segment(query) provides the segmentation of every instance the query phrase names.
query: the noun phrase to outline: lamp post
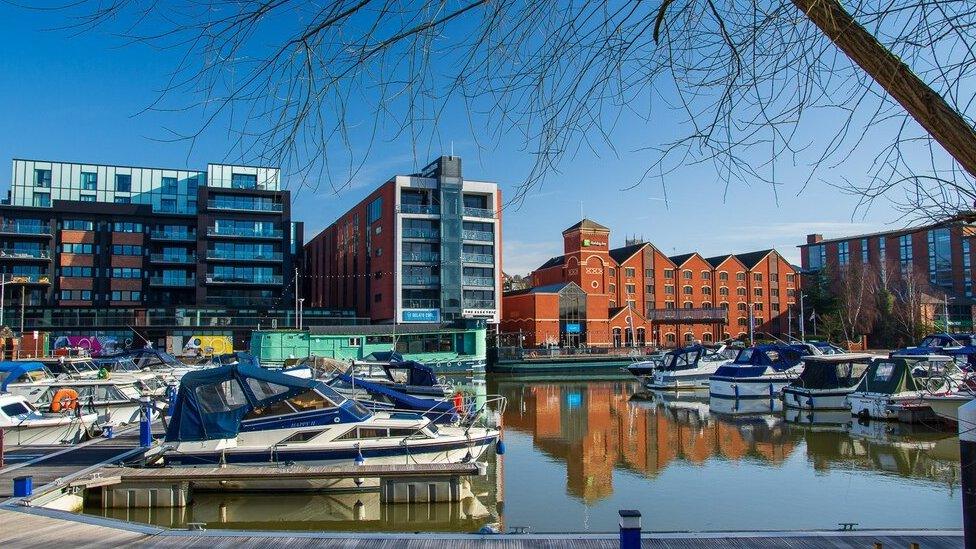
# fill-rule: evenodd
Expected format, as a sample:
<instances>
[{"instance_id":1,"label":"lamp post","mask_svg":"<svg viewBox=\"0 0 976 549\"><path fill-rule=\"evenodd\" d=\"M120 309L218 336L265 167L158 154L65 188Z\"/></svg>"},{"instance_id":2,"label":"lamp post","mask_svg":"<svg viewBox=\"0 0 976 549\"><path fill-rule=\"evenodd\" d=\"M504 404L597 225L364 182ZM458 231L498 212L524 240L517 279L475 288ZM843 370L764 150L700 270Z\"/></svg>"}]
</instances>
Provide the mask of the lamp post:
<instances>
[{"instance_id":1,"label":"lamp post","mask_svg":"<svg viewBox=\"0 0 976 549\"><path fill-rule=\"evenodd\" d=\"M799 328L801 341L805 341L805 330L804 326L805 318L804 302L805 294L801 292L800 295L800 305L799 324Z\"/></svg>"},{"instance_id":2,"label":"lamp post","mask_svg":"<svg viewBox=\"0 0 976 549\"><path fill-rule=\"evenodd\" d=\"M299 330L303 329L303 308L304 298L300 298L299 301L298 324L298 326Z\"/></svg>"}]
</instances>

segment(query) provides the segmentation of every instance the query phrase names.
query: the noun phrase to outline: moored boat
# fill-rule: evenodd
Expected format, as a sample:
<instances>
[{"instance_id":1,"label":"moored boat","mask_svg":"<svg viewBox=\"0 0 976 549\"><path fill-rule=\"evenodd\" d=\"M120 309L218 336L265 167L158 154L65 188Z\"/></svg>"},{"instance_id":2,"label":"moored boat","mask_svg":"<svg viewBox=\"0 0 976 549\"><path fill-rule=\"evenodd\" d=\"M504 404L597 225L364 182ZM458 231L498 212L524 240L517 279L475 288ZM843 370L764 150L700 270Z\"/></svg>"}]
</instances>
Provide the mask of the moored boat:
<instances>
[{"instance_id":1,"label":"moored boat","mask_svg":"<svg viewBox=\"0 0 976 549\"><path fill-rule=\"evenodd\" d=\"M953 359L947 355L933 355L894 355L888 358L876 358L872 360L864 376L856 388L848 397L848 403L852 414L862 418L892 420L898 419L899 408L908 407L918 407L926 393L925 384L931 380L941 383L948 371L956 368Z\"/></svg>"},{"instance_id":2,"label":"moored boat","mask_svg":"<svg viewBox=\"0 0 976 549\"><path fill-rule=\"evenodd\" d=\"M80 413L77 401L64 403L59 412L45 412L37 409L22 396L10 393L2 393L0 397L0 427L4 432L3 443L4 447L13 446L66 444L79 442L87 438L96 420L96 413Z\"/></svg>"},{"instance_id":3,"label":"moored boat","mask_svg":"<svg viewBox=\"0 0 976 549\"><path fill-rule=\"evenodd\" d=\"M785 406L799 409L848 410L847 396L855 390L868 368L873 355L861 353L845 353L803 357L804 367L799 376L783 389L782 396Z\"/></svg>"},{"instance_id":4,"label":"moored boat","mask_svg":"<svg viewBox=\"0 0 976 549\"><path fill-rule=\"evenodd\" d=\"M665 356L664 365L655 371L646 384L648 388L658 390L668 390L691 389L708 387L710 378L722 366L731 362L733 358L727 355L725 346L714 349L710 349L701 345L687 347L673 350Z\"/></svg>"},{"instance_id":5,"label":"moored boat","mask_svg":"<svg viewBox=\"0 0 976 549\"><path fill-rule=\"evenodd\" d=\"M712 397L731 399L772 399L779 400L779 393L789 383L798 378L803 369L801 357L810 352L805 345L765 344L740 350L735 359L730 363L720 366L709 379L709 392Z\"/></svg>"}]
</instances>

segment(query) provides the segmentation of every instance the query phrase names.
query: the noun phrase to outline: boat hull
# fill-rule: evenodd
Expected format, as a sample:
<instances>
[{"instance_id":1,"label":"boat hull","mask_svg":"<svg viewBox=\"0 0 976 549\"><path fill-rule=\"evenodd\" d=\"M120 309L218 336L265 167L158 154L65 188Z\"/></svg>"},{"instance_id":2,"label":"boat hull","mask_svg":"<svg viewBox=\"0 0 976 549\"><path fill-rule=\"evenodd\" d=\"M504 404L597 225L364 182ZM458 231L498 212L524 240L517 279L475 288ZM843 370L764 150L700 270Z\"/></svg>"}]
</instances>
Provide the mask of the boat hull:
<instances>
[{"instance_id":1,"label":"boat hull","mask_svg":"<svg viewBox=\"0 0 976 549\"><path fill-rule=\"evenodd\" d=\"M794 379L786 376L766 376L754 378L730 378L713 376L709 381L710 396L717 398L736 399L768 399L773 398L778 399L781 391Z\"/></svg>"},{"instance_id":2,"label":"boat hull","mask_svg":"<svg viewBox=\"0 0 976 549\"><path fill-rule=\"evenodd\" d=\"M947 396L932 396L924 398L923 402L930 407L935 414L944 419L953 422L958 423L958 411L959 407L971 401L973 397L969 395L964 396L958 395L951 395Z\"/></svg>"},{"instance_id":3,"label":"boat hull","mask_svg":"<svg viewBox=\"0 0 976 549\"><path fill-rule=\"evenodd\" d=\"M81 417L67 417L60 419L30 421L11 426L2 426L4 433L3 444L4 448L19 446L69 444L77 443L86 439L91 428L95 421L95 414L88 414Z\"/></svg>"},{"instance_id":4,"label":"boat hull","mask_svg":"<svg viewBox=\"0 0 976 549\"><path fill-rule=\"evenodd\" d=\"M830 389L819 390L815 389L806 389L787 386L782 392L783 403L786 407L804 410L845 410L850 409L847 400L853 389L848 390Z\"/></svg>"},{"instance_id":5,"label":"boat hull","mask_svg":"<svg viewBox=\"0 0 976 549\"><path fill-rule=\"evenodd\" d=\"M682 372L657 372L647 381L646 385L649 389L658 390L691 390L705 388L709 387L709 379L714 373L714 368L709 371L690 371L686 373Z\"/></svg>"},{"instance_id":6,"label":"boat hull","mask_svg":"<svg viewBox=\"0 0 976 549\"><path fill-rule=\"evenodd\" d=\"M894 395L875 393L854 393L848 395L848 404L853 416L882 420L898 420L897 406L920 401L921 394L916 392L898 394Z\"/></svg>"}]
</instances>

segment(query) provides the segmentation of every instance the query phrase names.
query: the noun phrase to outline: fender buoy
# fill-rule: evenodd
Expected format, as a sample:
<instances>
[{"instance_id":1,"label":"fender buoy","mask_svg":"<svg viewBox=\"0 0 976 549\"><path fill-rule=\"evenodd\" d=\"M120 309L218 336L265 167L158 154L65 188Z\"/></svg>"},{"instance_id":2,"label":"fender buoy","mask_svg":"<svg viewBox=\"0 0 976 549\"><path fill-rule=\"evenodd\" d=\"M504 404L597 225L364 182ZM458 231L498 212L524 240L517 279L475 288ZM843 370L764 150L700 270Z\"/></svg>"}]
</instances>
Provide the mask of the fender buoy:
<instances>
[{"instance_id":1,"label":"fender buoy","mask_svg":"<svg viewBox=\"0 0 976 549\"><path fill-rule=\"evenodd\" d=\"M63 388L56 391L53 396L50 406L50 411L56 413L64 410L68 411L77 408L78 402L78 392L69 388Z\"/></svg>"},{"instance_id":2,"label":"fender buoy","mask_svg":"<svg viewBox=\"0 0 976 549\"><path fill-rule=\"evenodd\" d=\"M505 444L503 440L499 438L496 443L496 454L499 455L504 455L506 450L506 448Z\"/></svg>"},{"instance_id":3,"label":"fender buoy","mask_svg":"<svg viewBox=\"0 0 976 549\"><path fill-rule=\"evenodd\" d=\"M459 392L454 395L453 399L453 403L455 410L459 413L463 412L463 395Z\"/></svg>"},{"instance_id":4,"label":"fender buoy","mask_svg":"<svg viewBox=\"0 0 976 549\"><path fill-rule=\"evenodd\" d=\"M98 374L97 375L98 379L109 379L110 375L109 371L107 368L103 367L98 370Z\"/></svg>"}]
</instances>

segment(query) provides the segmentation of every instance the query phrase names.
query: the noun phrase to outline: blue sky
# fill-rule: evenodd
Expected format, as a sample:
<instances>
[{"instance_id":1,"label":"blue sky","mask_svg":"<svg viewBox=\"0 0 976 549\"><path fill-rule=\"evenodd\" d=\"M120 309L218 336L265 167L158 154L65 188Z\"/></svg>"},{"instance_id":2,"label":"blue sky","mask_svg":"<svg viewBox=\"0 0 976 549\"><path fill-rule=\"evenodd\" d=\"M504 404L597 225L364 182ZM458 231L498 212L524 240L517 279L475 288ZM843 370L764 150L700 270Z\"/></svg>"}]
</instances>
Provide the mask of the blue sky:
<instances>
[{"instance_id":1,"label":"blue sky","mask_svg":"<svg viewBox=\"0 0 976 549\"><path fill-rule=\"evenodd\" d=\"M561 231L584 215L612 228L611 244L620 246L627 235L642 236L669 254L696 250L708 255L775 247L793 261L799 261L796 247L811 231L833 236L871 231L898 223L900 215L881 204L853 218L855 201L820 181L799 192L806 172L784 160L777 163L777 193L767 186L732 185L727 193L708 166L686 167L667 178L667 204L660 183L648 183L624 191L640 179L649 157L637 148L676 137L666 119L652 125L635 118L621 120L613 135L615 152L580 149L519 207L504 211L504 267L507 272L525 274L547 258L561 252ZM195 113L139 113L154 100L171 64L168 54L143 47L118 47L117 41L95 32L74 36L68 31L43 30L57 25L49 14L25 11L0 2L0 21L5 21L5 38L0 47L0 163L16 157L118 164L204 168L207 162L219 162L228 157L231 139L225 128L215 127L200 137L192 148L186 141L166 142L167 127L196 125ZM368 164L354 176L347 188L337 194L324 181L317 190L303 189L294 202L295 217L305 222L310 237L391 175L412 172L437 155L453 151L463 159L465 177L496 182L509 194L530 169L532 160L516 139L503 138L487 149L479 149L462 112L452 111L442 120L434 143L415 144L403 137L374 143ZM868 160L854 159L847 165L853 177ZM9 177L0 178L0 193L9 188ZM352 148L364 149L367 144L353 142Z\"/></svg>"}]
</instances>

